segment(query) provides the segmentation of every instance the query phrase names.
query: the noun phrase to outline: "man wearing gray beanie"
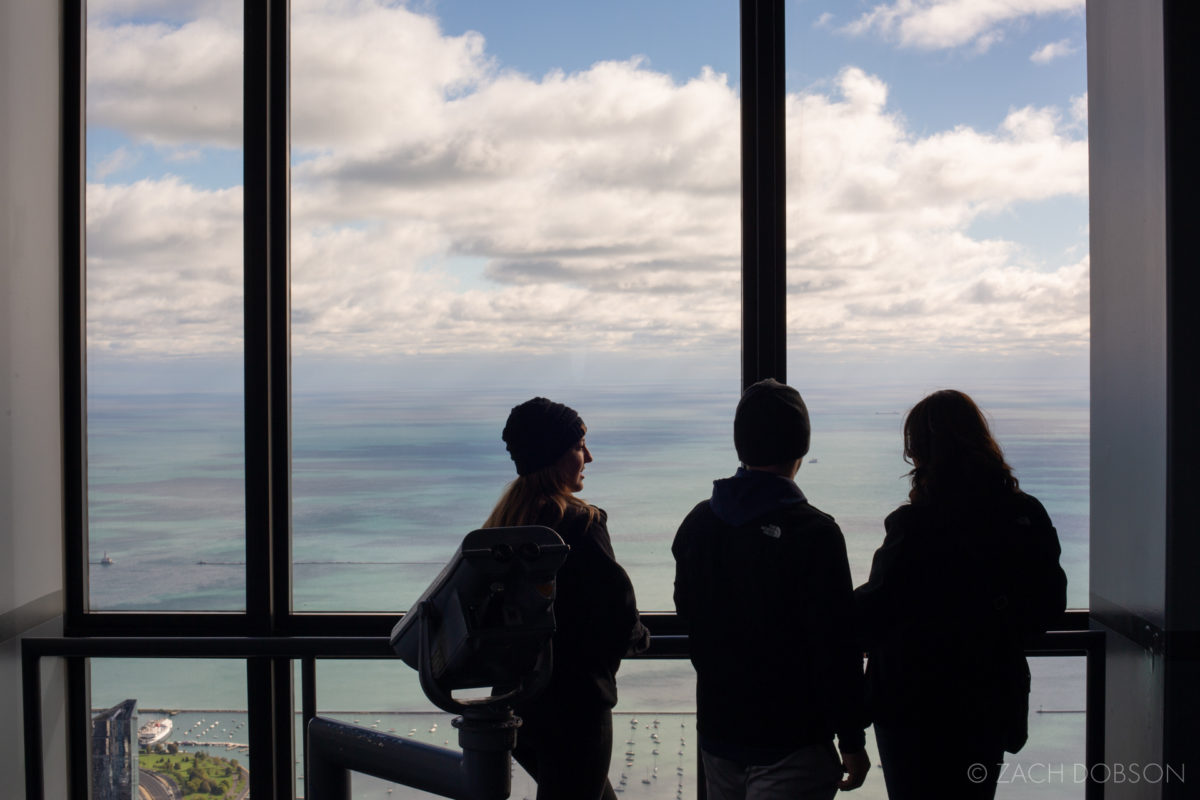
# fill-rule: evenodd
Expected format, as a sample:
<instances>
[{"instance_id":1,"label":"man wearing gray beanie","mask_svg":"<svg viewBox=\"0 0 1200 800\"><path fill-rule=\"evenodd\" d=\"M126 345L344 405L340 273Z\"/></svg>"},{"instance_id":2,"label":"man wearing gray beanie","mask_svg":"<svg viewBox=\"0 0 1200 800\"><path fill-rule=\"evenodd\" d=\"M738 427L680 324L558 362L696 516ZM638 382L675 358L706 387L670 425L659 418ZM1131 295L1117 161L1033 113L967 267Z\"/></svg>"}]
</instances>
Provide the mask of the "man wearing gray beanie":
<instances>
[{"instance_id":1,"label":"man wearing gray beanie","mask_svg":"<svg viewBox=\"0 0 1200 800\"><path fill-rule=\"evenodd\" d=\"M834 519L810 505L794 479L809 448L811 433L808 411L798 391L769 378L747 387L736 407L733 442L742 465L734 476L715 481L711 498L698 504L681 524L671 548L677 564L674 597L678 615L688 626L691 658L697 673L697 725L709 800L831 800L840 789L851 790L861 785L871 764L865 751L862 654L855 646L852 586L844 538Z\"/></svg>"}]
</instances>

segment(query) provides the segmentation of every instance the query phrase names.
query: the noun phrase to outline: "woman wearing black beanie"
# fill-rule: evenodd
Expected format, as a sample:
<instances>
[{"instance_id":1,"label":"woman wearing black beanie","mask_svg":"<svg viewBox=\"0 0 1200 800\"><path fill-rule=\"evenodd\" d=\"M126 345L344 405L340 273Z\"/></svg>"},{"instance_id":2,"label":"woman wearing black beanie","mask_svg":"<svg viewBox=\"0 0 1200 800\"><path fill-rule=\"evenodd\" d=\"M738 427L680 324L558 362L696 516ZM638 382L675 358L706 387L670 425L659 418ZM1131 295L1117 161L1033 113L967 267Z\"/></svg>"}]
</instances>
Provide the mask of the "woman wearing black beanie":
<instances>
[{"instance_id":1,"label":"woman wearing black beanie","mask_svg":"<svg viewBox=\"0 0 1200 800\"><path fill-rule=\"evenodd\" d=\"M583 489L584 467L593 460L585 442L586 426L573 409L538 396L512 409L502 435L519 475L506 489L483 527L537 524L553 528L572 549L557 575L553 674L545 692L514 709L523 721L513 755L538 783L537 800L616 800L607 778L612 746L612 709L617 699L615 676L623 656L645 649L649 635L640 622L632 584L613 554L604 511L574 496Z\"/></svg>"}]
</instances>

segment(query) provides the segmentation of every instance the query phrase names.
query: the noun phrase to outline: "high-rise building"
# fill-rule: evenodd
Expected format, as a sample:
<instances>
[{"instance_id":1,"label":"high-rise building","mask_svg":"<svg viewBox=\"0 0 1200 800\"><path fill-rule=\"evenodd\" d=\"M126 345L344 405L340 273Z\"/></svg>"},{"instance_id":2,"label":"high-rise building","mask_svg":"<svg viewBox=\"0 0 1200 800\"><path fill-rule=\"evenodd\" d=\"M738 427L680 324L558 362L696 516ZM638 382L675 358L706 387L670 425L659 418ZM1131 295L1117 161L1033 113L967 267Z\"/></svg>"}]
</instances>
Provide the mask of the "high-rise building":
<instances>
[{"instance_id":1,"label":"high-rise building","mask_svg":"<svg viewBox=\"0 0 1200 800\"><path fill-rule=\"evenodd\" d=\"M93 789L92 796L95 800L134 800L138 795L138 755L136 699L128 699L96 715L92 722Z\"/></svg>"}]
</instances>

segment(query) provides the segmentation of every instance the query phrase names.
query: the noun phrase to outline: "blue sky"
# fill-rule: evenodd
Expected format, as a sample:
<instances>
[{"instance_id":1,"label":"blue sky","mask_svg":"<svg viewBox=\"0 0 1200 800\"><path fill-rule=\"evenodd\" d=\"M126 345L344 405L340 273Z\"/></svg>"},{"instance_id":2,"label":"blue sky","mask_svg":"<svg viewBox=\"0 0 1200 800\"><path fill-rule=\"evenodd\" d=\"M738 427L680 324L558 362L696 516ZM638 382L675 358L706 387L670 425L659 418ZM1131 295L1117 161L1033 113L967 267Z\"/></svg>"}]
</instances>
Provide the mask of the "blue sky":
<instances>
[{"instance_id":1,"label":"blue sky","mask_svg":"<svg viewBox=\"0 0 1200 800\"><path fill-rule=\"evenodd\" d=\"M785 9L788 87L791 92L826 83L844 66L852 64L888 78L894 104L912 121L918 133L964 124L991 127L1000 123L1009 107L1062 104L1064 98L1081 93L1086 85L1085 28L1082 12L1025 17L1004 27L1005 37L981 54L971 47L934 49L898 46L875 35L856 35L838 30L881 3L850 0L790 0ZM619 0L603 3L577 3L548 0L513 0L504 3L439 1L423 4L438 16L448 34L477 30L487 38L488 50L504 65L539 76L551 69L580 70L599 60L645 54L652 68L669 73L678 81L694 75L707 65L739 82L739 5L731 0L690 0L686 4ZM1029 58L1039 47L1066 39L1077 51L1047 63L1035 63Z\"/></svg>"},{"instance_id":2,"label":"blue sky","mask_svg":"<svg viewBox=\"0 0 1200 800\"><path fill-rule=\"evenodd\" d=\"M427 357L488 349L513 356L557 350L644 356L657 352L724 363L736 345L738 20L736 2L460 2L425 0L402 3L293 1L293 345L299 359ZM1082 3L1077 0L1017 0L1002 6L958 0L872 2L790 0L786 9L789 107L789 252L793 345L837 361L919 347L1000 358L1087 359L1086 79ZM223 358L239 343L240 9L224 1L98 0L89 4L89 332L95 363L124 358Z\"/></svg>"}]
</instances>

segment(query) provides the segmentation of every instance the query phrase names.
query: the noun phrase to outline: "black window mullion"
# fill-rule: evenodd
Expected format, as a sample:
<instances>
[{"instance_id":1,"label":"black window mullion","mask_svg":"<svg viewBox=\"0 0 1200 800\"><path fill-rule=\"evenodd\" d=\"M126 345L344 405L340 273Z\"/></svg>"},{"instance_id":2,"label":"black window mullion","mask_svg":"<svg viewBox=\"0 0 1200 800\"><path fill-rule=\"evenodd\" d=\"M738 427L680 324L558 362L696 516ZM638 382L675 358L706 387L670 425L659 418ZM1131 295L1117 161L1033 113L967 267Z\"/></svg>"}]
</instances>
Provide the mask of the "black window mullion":
<instances>
[{"instance_id":1,"label":"black window mullion","mask_svg":"<svg viewBox=\"0 0 1200 800\"><path fill-rule=\"evenodd\" d=\"M290 415L288 211L287 44L288 4L286 0L245 3L244 128L244 307L245 342L244 369L246 466L246 602L252 628L263 635L278 631L278 618L290 610Z\"/></svg>"},{"instance_id":2,"label":"black window mullion","mask_svg":"<svg viewBox=\"0 0 1200 800\"><path fill-rule=\"evenodd\" d=\"M61 266L62 296L62 411L64 562L64 628L69 634L77 631L84 620L89 601L86 449L85 290L84 250L85 244L84 207L85 41L83 0L65 0L63 8L62 141L62 241Z\"/></svg>"},{"instance_id":3,"label":"black window mullion","mask_svg":"<svg viewBox=\"0 0 1200 800\"><path fill-rule=\"evenodd\" d=\"M72 798L90 798L89 790L92 780L92 727L90 694L90 661L80 657L65 658L67 693L67 713L68 790Z\"/></svg>"},{"instance_id":4,"label":"black window mullion","mask_svg":"<svg viewBox=\"0 0 1200 800\"><path fill-rule=\"evenodd\" d=\"M786 382L785 177L785 131L784 0L741 0L741 134L742 184L742 388L769 376Z\"/></svg>"},{"instance_id":5,"label":"black window mullion","mask_svg":"<svg viewBox=\"0 0 1200 800\"><path fill-rule=\"evenodd\" d=\"M272 335L271 362L272 386L271 410L272 422L272 496L273 514L271 532L273 561L272 578L275 630L290 616L292 608L291 487L291 372L290 347L290 0L272 0L270 27L270 164L271 168L270 229L272 251L270 265L271 312L270 322Z\"/></svg>"},{"instance_id":6,"label":"black window mullion","mask_svg":"<svg viewBox=\"0 0 1200 800\"><path fill-rule=\"evenodd\" d=\"M275 672L272 666L274 659L266 656L256 656L246 659L247 676L248 730L249 754L254 766L249 770L249 788L251 797L275 799L283 797L277 778L276 764L280 757L279 747L280 743L279 733L275 728Z\"/></svg>"},{"instance_id":7,"label":"black window mullion","mask_svg":"<svg viewBox=\"0 0 1200 800\"><path fill-rule=\"evenodd\" d=\"M246 609L251 629L264 636L280 634L291 608L290 487L290 376L288 56L289 3L285 0L247 1L244 5L244 269L246 493ZM248 717L252 756L259 767L251 771L251 796L282 799L293 795L294 744L292 740L293 693L289 659L253 658L247 660Z\"/></svg>"}]
</instances>

